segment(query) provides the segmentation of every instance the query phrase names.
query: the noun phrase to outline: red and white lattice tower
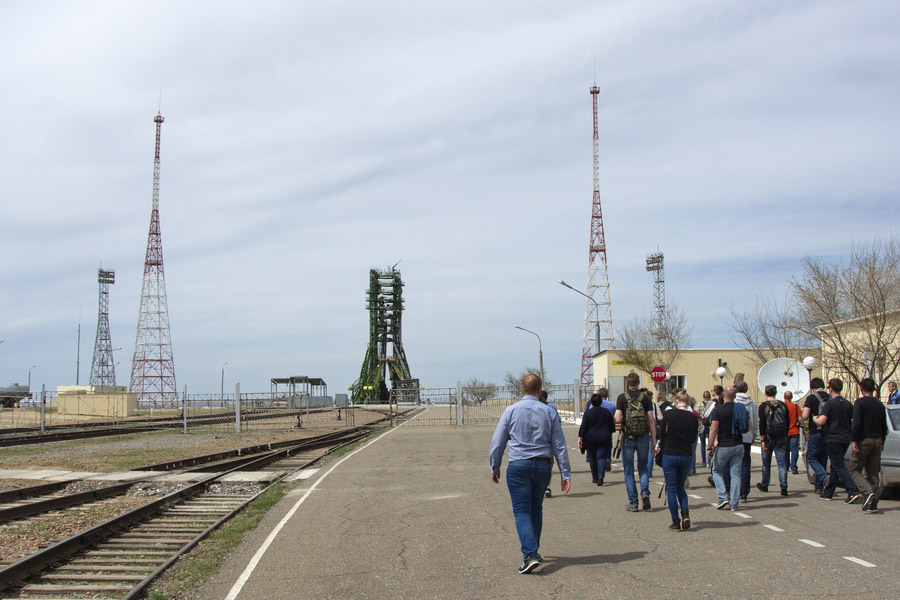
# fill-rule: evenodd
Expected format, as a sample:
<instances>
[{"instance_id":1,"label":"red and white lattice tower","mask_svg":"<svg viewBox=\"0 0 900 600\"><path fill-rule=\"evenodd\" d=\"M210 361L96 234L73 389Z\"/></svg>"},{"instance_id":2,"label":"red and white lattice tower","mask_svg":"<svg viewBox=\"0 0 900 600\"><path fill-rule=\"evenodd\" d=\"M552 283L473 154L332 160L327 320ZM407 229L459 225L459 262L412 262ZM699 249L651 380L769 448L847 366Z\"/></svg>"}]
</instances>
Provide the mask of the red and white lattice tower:
<instances>
[{"instance_id":1,"label":"red and white lattice tower","mask_svg":"<svg viewBox=\"0 0 900 600\"><path fill-rule=\"evenodd\" d=\"M138 325L131 374L131 391L136 394L138 405L165 406L175 406L177 394L166 294L159 215L160 148L162 116L158 114L154 119L156 126L156 139L153 178L152 207L148 242L145 261Z\"/></svg>"},{"instance_id":2,"label":"red and white lattice tower","mask_svg":"<svg viewBox=\"0 0 900 600\"><path fill-rule=\"evenodd\" d=\"M581 374L581 386L600 385L604 382L593 382L593 356L603 350L615 347L615 339L608 273L605 237L599 186L599 162L598 149L599 145L597 100L600 89L595 85L590 88L593 107L593 196L589 251L587 291L583 351Z\"/></svg>"}]
</instances>

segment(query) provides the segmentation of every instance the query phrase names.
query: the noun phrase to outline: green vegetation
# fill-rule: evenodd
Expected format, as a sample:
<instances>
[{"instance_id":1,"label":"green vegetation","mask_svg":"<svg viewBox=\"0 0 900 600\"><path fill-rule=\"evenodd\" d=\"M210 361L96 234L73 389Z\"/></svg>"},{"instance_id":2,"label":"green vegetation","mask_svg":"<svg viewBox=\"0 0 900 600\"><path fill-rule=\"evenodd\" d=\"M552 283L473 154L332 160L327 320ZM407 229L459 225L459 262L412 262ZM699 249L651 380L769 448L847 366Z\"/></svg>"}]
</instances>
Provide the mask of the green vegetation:
<instances>
[{"instance_id":1,"label":"green vegetation","mask_svg":"<svg viewBox=\"0 0 900 600\"><path fill-rule=\"evenodd\" d=\"M184 599L190 597L190 592L199 588L202 583L217 572L228 555L257 525L267 511L285 495L285 486L278 483L267 490L244 510L206 539L201 542L190 552L181 558L157 580L151 586L149 596L150 600Z\"/></svg>"}]
</instances>

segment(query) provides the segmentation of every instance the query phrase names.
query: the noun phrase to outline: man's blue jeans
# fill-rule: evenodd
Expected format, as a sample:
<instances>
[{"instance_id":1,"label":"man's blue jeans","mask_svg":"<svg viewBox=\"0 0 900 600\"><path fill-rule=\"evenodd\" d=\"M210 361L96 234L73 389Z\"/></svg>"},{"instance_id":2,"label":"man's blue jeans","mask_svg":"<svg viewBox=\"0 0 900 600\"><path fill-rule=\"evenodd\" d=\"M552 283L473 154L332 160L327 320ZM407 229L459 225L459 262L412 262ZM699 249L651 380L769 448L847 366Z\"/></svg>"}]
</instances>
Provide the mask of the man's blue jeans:
<instances>
[{"instance_id":1,"label":"man's blue jeans","mask_svg":"<svg viewBox=\"0 0 900 600\"><path fill-rule=\"evenodd\" d=\"M768 487L770 482L772 454L774 450L777 464L780 488L787 491L788 484L787 461L787 450L788 440L786 438L767 439L766 442L767 449L762 451L762 478L761 483L763 487Z\"/></svg>"},{"instance_id":2,"label":"man's blue jeans","mask_svg":"<svg viewBox=\"0 0 900 600\"><path fill-rule=\"evenodd\" d=\"M641 492L641 496L649 495L648 457L650 453L650 435L649 433L635 440L626 436L623 441L623 445L621 454L622 458L626 488L629 504L636 505L639 501L634 476L634 458L637 453L638 470Z\"/></svg>"},{"instance_id":3,"label":"man's blue jeans","mask_svg":"<svg viewBox=\"0 0 900 600\"><path fill-rule=\"evenodd\" d=\"M717 447L713 459L713 474L719 502L728 501L732 509L736 509L739 503L741 487L740 482L741 470L744 453L744 446L743 444L730 447ZM730 478L730 500L726 491L726 473Z\"/></svg>"},{"instance_id":4,"label":"man's blue jeans","mask_svg":"<svg viewBox=\"0 0 900 600\"><path fill-rule=\"evenodd\" d=\"M595 449L588 449L586 452L590 466L593 483L600 479L604 479L607 461L610 459L610 450L608 446L605 445Z\"/></svg>"},{"instance_id":5,"label":"man's blue jeans","mask_svg":"<svg viewBox=\"0 0 900 600\"><path fill-rule=\"evenodd\" d=\"M520 540L522 554L526 557L533 552L538 552L542 528L542 503L552 475L552 460L528 459L509 462L506 479L511 499L517 532Z\"/></svg>"},{"instance_id":6,"label":"man's blue jeans","mask_svg":"<svg viewBox=\"0 0 900 600\"><path fill-rule=\"evenodd\" d=\"M844 462L844 456L850 444L839 442L826 442L826 448L828 457L831 462L831 470L826 487L823 491L823 495L829 498L833 497L839 480L844 483L849 496L859 494L859 490L853 480L851 475Z\"/></svg>"},{"instance_id":7,"label":"man's blue jeans","mask_svg":"<svg viewBox=\"0 0 900 600\"><path fill-rule=\"evenodd\" d=\"M687 512L689 510L688 499L685 489L685 481L689 472L692 457L670 455L664 454L662 460L662 466L664 474L667 496L667 501L672 521L680 519L678 511L680 505L681 511Z\"/></svg>"},{"instance_id":8,"label":"man's blue jeans","mask_svg":"<svg viewBox=\"0 0 900 600\"><path fill-rule=\"evenodd\" d=\"M809 435L807 442L807 461L814 472L816 477L816 481L814 486L817 491L822 492L825 486L827 475L825 467L826 457L824 435L820 432Z\"/></svg>"},{"instance_id":9,"label":"man's blue jeans","mask_svg":"<svg viewBox=\"0 0 900 600\"><path fill-rule=\"evenodd\" d=\"M788 445L790 469L793 471L798 471L798 463L800 443L800 434L796 435L788 436Z\"/></svg>"}]
</instances>

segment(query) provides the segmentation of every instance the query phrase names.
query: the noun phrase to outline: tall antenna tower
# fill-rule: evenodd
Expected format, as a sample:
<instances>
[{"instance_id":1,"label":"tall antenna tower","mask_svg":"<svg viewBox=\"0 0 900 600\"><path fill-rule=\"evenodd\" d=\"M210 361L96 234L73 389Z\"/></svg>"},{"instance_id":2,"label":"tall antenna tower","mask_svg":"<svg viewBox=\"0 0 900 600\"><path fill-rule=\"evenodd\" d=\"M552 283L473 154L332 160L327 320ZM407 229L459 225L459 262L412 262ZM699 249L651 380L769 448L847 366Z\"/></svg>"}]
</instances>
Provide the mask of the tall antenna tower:
<instances>
[{"instance_id":1,"label":"tall antenna tower","mask_svg":"<svg viewBox=\"0 0 900 600\"><path fill-rule=\"evenodd\" d=\"M601 384L593 381L593 356L604 349L615 348L615 339L609 281L605 237L599 186L599 145L597 100L600 89L595 85L590 88L593 107L593 195L589 251L586 307L581 375L582 387Z\"/></svg>"},{"instance_id":2,"label":"tall antenna tower","mask_svg":"<svg viewBox=\"0 0 900 600\"><path fill-rule=\"evenodd\" d=\"M156 126L156 139L153 178L152 207L149 234L144 269L139 316L131 375L131 391L136 393L138 404L173 405L177 398L177 392L167 305L159 215L159 204L160 152L161 128L164 118L159 113L154 119Z\"/></svg>"},{"instance_id":3,"label":"tall antenna tower","mask_svg":"<svg viewBox=\"0 0 900 600\"><path fill-rule=\"evenodd\" d=\"M91 370L90 385L95 386L116 386L116 376L112 350L108 315L109 309L109 285L115 284L115 272L98 269L99 293L99 309L95 344Z\"/></svg>"},{"instance_id":4,"label":"tall antenna tower","mask_svg":"<svg viewBox=\"0 0 900 600\"><path fill-rule=\"evenodd\" d=\"M646 271L655 273L654 288L654 307L656 314L656 321L657 335L662 335L664 330L665 318L665 293L664 260L663 253L659 252L648 255L646 261Z\"/></svg>"}]
</instances>

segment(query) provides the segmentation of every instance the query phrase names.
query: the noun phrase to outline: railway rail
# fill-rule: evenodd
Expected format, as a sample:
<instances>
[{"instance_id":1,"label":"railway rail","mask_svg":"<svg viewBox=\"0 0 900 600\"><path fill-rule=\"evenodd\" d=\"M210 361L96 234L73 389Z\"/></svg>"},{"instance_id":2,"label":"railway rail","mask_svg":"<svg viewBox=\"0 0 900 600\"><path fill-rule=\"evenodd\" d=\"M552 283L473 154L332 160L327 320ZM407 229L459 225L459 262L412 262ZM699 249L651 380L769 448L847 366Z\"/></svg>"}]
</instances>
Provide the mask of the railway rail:
<instances>
[{"instance_id":1,"label":"railway rail","mask_svg":"<svg viewBox=\"0 0 900 600\"><path fill-rule=\"evenodd\" d=\"M364 438L375 430L370 427L360 427L300 440L295 443L250 456L241 456L207 467L217 471L185 487L51 545L0 570L0 598L58 598L76 594L91 594L91 598L139 598L153 580L181 556L263 493L265 489L254 492L239 490L233 493L223 493L215 486L235 471L278 470L282 475L275 477L273 483L279 481L285 472L306 468L336 449ZM208 464L218 459L218 455L209 455ZM25 494L20 489L7 494Z\"/></svg>"}]
</instances>

